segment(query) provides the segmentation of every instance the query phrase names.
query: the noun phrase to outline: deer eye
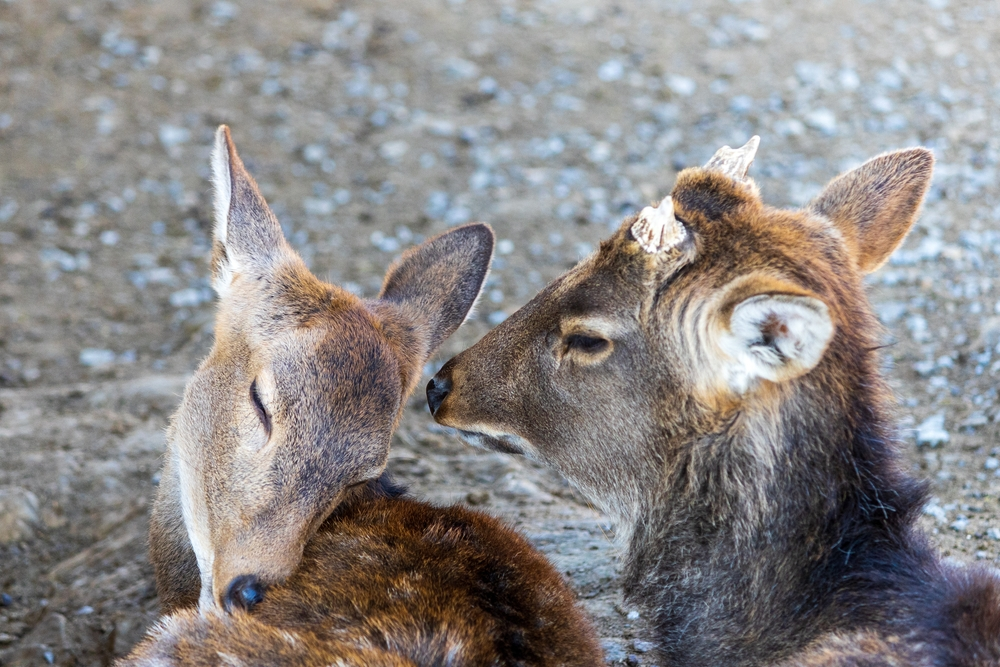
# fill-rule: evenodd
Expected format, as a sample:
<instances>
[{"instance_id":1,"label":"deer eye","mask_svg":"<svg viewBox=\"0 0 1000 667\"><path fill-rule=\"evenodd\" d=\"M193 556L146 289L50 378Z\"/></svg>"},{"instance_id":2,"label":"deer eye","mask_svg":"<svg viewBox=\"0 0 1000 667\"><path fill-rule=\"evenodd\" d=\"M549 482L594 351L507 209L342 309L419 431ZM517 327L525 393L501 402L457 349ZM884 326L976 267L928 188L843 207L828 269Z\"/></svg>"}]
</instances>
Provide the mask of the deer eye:
<instances>
[{"instance_id":1,"label":"deer eye","mask_svg":"<svg viewBox=\"0 0 1000 667\"><path fill-rule=\"evenodd\" d=\"M575 350L587 354L597 354L605 351L610 346L610 342L606 339L599 337L582 334L571 334L565 337L564 342L567 350Z\"/></svg>"},{"instance_id":2,"label":"deer eye","mask_svg":"<svg viewBox=\"0 0 1000 667\"><path fill-rule=\"evenodd\" d=\"M251 383L250 390L250 397L258 418L263 426L267 435L270 436L271 432L271 419L261 400L256 379Z\"/></svg>"}]
</instances>

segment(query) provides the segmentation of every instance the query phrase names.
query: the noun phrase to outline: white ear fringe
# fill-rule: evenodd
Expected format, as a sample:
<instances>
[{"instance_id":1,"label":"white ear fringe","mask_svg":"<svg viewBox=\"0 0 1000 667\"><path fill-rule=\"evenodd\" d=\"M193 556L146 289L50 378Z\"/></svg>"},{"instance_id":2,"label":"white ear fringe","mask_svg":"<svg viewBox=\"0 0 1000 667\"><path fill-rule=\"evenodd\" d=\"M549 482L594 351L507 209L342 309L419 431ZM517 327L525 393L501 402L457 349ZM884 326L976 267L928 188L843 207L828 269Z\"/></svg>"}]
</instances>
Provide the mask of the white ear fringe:
<instances>
[{"instance_id":1,"label":"white ear fringe","mask_svg":"<svg viewBox=\"0 0 1000 667\"><path fill-rule=\"evenodd\" d=\"M214 192L214 235L216 240L225 244L232 193L228 148L226 138L226 130L223 125L216 131L215 142L211 158L212 172L212 181Z\"/></svg>"},{"instance_id":2,"label":"white ear fringe","mask_svg":"<svg viewBox=\"0 0 1000 667\"><path fill-rule=\"evenodd\" d=\"M687 232L684 226L675 218L671 196L666 196L657 207L646 207L641 210L638 220L632 225L631 232L633 237L645 251L652 254L667 251L679 245L687 236Z\"/></svg>"}]
</instances>

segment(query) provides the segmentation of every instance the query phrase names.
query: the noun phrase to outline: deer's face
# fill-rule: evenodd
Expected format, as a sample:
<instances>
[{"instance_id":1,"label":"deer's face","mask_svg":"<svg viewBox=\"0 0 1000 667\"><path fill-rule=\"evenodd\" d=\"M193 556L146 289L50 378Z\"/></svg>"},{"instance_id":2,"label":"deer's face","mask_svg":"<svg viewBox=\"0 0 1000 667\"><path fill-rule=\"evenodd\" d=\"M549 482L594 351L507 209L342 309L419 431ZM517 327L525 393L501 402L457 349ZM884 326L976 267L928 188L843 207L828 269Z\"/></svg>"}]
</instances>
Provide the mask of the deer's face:
<instances>
[{"instance_id":1,"label":"deer's face","mask_svg":"<svg viewBox=\"0 0 1000 667\"><path fill-rule=\"evenodd\" d=\"M209 556L201 571L211 574L213 597L218 600L244 594L252 604L255 593L249 578L257 579L258 586L282 580L296 566L305 542L334 507L347 488L379 476L387 461L390 437L402 404L405 379L399 358L377 319L356 297L302 274L295 283L312 282L313 293L305 296L281 284L236 278L219 309L216 345L189 384L173 423L172 438L176 444L182 491L191 539L198 552ZM234 581L239 590L227 591Z\"/></svg>"},{"instance_id":2,"label":"deer's face","mask_svg":"<svg viewBox=\"0 0 1000 667\"><path fill-rule=\"evenodd\" d=\"M389 271L380 298L365 301L315 278L285 241L279 225L240 162L226 130L220 128L213 162L216 191L216 221L212 279L219 296L214 347L189 383L168 433L184 521L201 573L200 607L251 607L261 599L267 586L284 580L298 564L305 544L350 488L378 477L385 468L392 431L429 355L464 320L484 281L492 252L493 235L485 225L468 225L409 250Z\"/></svg>"},{"instance_id":3,"label":"deer's face","mask_svg":"<svg viewBox=\"0 0 1000 667\"><path fill-rule=\"evenodd\" d=\"M737 151L722 150L706 167L681 172L671 197L631 218L592 256L558 279L471 348L449 361L428 386L428 400L437 421L461 430L471 442L497 450L528 455L556 467L625 525L641 510L682 447L697 447L700 437L731 428L735 419L774 413L800 380L824 360L835 337L849 345L850 331L868 311L853 295L860 293L860 274L880 264L904 237L930 178L930 154L919 150L879 158L833 183L808 210L784 211L763 206L754 184L745 177L755 143Z\"/></svg>"}]
</instances>

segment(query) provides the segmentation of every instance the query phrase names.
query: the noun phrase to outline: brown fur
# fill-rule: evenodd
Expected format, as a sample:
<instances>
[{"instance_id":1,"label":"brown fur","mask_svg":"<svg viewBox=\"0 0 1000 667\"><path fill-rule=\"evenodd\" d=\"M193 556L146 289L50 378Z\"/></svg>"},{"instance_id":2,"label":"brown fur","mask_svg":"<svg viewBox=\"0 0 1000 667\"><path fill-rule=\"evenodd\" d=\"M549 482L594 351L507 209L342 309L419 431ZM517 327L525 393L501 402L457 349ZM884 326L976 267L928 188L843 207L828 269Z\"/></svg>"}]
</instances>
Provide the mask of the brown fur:
<instances>
[{"instance_id":1,"label":"brown fur","mask_svg":"<svg viewBox=\"0 0 1000 667\"><path fill-rule=\"evenodd\" d=\"M364 300L315 278L285 241L279 226L238 157L226 128L220 128L213 158L216 216L213 279L219 295L215 345L190 381L168 432L168 451L150 526L150 553L164 610L178 616L166 619L134 656L140 664L300 663L387 664L591 664L600 659L592 634L560 576L521 537L494 519L458 509L438 509L396 496L382 480L392 431L429 355L460 325L480 292L492 253L493 233L481 223L457 228L407 251L390 267L378 299Z\"/></svg>"},{"instance_id":2,"label":"brown fur","mask_svg":"<svg viewBox=\"0 0 1000 667\"><path fill-rule=\"evenodd\" d=\"M238 609L232 616L215 612L202 615L190 608L165 619L122 665L182 664L187 665L249 664L332 665L597 665L600 653L570 591L546 559L514 531L489 516L457 507L441 508L384 493L371 486L340 506L307 545L299 568L283 583L269 588L265 599L248 614Z\"/></svg>"},{"instance_id":3,"label":"brown fur","mask_svg":"<svg viewBox=\"0 0 1000 667\"><path fill-rule=\"evenodd\" d=\"M618 533L628 548L624 590L653 617L662 654L670 665L849 664L985 665L1000 662L1000 591L995 571L950 569L941 563L915 528L925 488L903 471L891 425L891 396L878 371L879 326L863 293L863 272L878 267L907 234L930 180L932 156L923 148L886 154L834 180L805 211L778 210L762 204L756 186L740 173L753 155L744 148L731 174L703 168L682 171L668 201L684 230L681 243L652 253L633 238L634 216L592 256L558 279L474 346L448 362L427 388L436 420L462 430L477 445L530 456L556 467L618 521Z\"/></svg>"}]
</instances>

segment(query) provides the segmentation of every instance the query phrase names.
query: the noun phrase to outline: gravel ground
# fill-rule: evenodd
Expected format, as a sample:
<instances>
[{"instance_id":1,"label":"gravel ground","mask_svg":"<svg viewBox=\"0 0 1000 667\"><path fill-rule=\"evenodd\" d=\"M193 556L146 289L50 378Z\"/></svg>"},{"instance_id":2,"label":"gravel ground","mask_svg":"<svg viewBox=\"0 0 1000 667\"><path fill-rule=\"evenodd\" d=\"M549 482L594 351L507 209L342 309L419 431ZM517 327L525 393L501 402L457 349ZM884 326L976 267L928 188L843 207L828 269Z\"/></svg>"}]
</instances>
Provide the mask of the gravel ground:
<instances>
[{"instance_id":1,"label":"gravel ground","mask_svg":"<svg viewBox=\"0 0 1000 667\"><path fill-rule=\"evenodd\" d=\"M208 157L213 129L225 121L296 248L318 274L367 296L376 292L384 269L400 249L467 219L489 221L502 240L479 313L445 345L441 360L470 344L593 247L626 214L668 192L678 168L703 162L722 144L738 145L758 133L763 142L752 172L770 203L802 205L834 174L884 150L917 144L933 147L939 164L926 210L907 243L869 282L879 316L887 326L886 369L900 398L904 448L916 472L931 479L934 497L922 521L946 554L962 561L996 560L1000 551L1000 415L996 389L1000 366L1000 192L995 184L1000 150L1000 41L996 3L950 0L781 2L777 0L625 1L302 0L298 3L125 0L84 2L0 0L0 523L0 664L104 664L127 651L156 616L157 604L145 548L146 516L163 447L162 429L188 374L212 343L212 298L207 279L210 210ZM390 465L417 493L435 501L471 503L517 522L566 573L599 624L609 660L648 665L641 622L619 603L611 525L555 475L523 461L471 450L432 426L421 399L412 400Z\"/></svg>"}]
</instances>

